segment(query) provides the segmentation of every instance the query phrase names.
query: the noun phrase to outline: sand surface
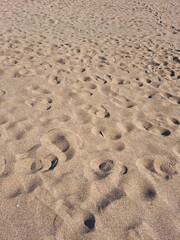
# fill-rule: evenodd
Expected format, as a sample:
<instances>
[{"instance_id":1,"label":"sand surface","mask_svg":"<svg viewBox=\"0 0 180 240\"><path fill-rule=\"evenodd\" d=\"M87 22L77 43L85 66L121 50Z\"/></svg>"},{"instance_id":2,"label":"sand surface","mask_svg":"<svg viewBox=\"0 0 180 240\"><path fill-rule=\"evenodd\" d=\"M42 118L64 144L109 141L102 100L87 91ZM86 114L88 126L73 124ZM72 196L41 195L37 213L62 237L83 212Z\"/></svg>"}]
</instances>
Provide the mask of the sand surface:
<instances>
[{"instance_id":1,"label":"sand surface","mask_svg":"<svg viewBox=\"0 0 180 240\"><path fill-rule=\"evenodd\" d=\"M61 0L0 0L0 240L180 240L180 2L176 0Z\"/></svg>"}]
</instances>

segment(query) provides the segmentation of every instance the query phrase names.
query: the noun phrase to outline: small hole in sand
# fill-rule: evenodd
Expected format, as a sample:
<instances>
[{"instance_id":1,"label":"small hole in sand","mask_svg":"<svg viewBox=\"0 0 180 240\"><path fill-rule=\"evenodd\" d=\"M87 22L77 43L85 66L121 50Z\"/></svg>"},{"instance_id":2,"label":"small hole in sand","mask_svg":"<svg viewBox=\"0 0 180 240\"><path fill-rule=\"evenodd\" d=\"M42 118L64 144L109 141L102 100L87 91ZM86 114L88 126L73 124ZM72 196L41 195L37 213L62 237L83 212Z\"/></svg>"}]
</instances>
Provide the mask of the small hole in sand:
<instances>
[{"instance_id":1,"label":"small hole in sand","mask_svg":"<svg viewBox=\"0 0 180 240\"><path fill-rule=\"evenodd\" d=\"M90 229L88 230L92 230L94 228L95 224L95 218L93 214L91 214L88 218L84 220L85 227L86 226Z\"/></svg>"},{"instance_id":2,"label":"small hole in sand","mask_svg":"<svg viewBox=\"0 0 180 240\"><path fill-rule=\"evenodd\" d=\"M169 130L166 129L160 134L164 136L169 136L171 134Z\"/></svg>"}]
</instances>

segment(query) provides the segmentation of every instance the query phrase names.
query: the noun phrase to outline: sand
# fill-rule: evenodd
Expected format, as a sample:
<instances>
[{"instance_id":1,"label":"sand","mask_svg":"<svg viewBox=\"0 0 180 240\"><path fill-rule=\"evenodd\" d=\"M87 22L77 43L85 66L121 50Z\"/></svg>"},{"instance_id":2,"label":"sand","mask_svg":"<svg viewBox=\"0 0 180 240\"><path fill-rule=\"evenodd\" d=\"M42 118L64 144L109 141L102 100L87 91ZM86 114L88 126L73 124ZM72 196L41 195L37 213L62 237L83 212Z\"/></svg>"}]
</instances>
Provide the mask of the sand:
<instances>
[{"instance_id":1,"label":"sand","mask_svg":"<svg viewBox=\"0 0 180 240\"><path fill-rule=\"evenodd\" d=\"M0 240L180 240L180 20L180 2L176 0L112 0L65 0L0 0L0 7L0 212Z\"/></svg>"}]
</instances>

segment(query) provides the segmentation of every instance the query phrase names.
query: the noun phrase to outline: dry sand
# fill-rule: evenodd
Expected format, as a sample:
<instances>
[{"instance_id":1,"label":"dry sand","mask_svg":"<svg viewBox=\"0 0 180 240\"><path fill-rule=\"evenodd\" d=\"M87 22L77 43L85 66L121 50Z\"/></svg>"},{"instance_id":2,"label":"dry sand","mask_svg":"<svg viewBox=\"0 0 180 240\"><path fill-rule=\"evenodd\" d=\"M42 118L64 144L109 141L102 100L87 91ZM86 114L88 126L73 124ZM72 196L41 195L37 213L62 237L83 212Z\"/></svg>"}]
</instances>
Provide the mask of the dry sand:
<instances>
[{"instance_id":1,"label":"dry sand","mask_svg":"<svg viewBox=\"0 0 180 240\"><path fill-rule=\"evenodd\" d=\"M0 0L0 155L0 240L180 240L180 20L180 2L176 0L69 0Z\"/></svg>"}]
</instances>

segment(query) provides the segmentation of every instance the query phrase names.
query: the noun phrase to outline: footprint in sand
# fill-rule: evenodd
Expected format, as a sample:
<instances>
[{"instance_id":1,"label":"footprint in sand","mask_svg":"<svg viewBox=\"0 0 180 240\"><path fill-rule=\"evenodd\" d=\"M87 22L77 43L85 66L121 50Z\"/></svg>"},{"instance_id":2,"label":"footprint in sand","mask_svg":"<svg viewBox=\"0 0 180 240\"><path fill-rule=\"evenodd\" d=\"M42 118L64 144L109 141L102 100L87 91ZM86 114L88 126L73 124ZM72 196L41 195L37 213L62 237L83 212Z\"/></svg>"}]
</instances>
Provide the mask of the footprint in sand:
<instances>
[{"instance_id":1,"label":"footprint in sand","mask_svg":"<svg viewBox=\"0 0 180 240\"><path fill-rule=\"evenodd\" d=\"M88 104L83 106L84 110L86 110L91 114L97 116L95 117L104 118L109 118L110 116L110 114L107 110L103 105L94 105Z\"/></svg>"},{"instance_id":2,"label":"footprint in sand","mask_svg":"<svg viewBox=\"0 0 180 240\"><path fill-rule=\"evenodd\" d=\"M172 124L177 127L180 125L180 122L177 118L169 117L168 116L167 121L171 124Z\"/></svg>"},{"instance_id":3,"label":"footprint in sand","mask_svg":"<svg viewBox=\"0 0 180 240\"><path fill-rule=\"evenodd\" d=\"M124 184L124 190L128 197L133 200L138 201L145 201L150 202L154 201L157 197L157 192L153 184L145 177L143 178L144 177L140 174L133 172L131 172L131 176Z\"/></svg>"},{"instance_id":4,"label":"footprint in sand","mask_svg":"<svg viewBox=\"0 0 180 240\"><path fill-rule=\"evenodd\" d=\"M117 168L119 168L119 175L120 174L124 175L128 172L128 168L120 162L115 161L110 158L110 156L108 159L109 154L108 152L106 157L104 153L102 153L102 156L95 157L95 158L91 160L90 165L91 168L93 172L95 180L101 180L108 177L111 173L115 171L115 172L118 171Z\"/></svg>"},{"instance_id":5,"label":"footprint in sand","mask_svg":"<svg viewBox=\"0 0 180 240\"><path fill-rule=\"evenodd\" d=\"M95 154L93 158L90 162L90 168L89 170L89 166L86 166L84 173L91 183L92 182L88 201L86 204L92 208L94 209L94 211L98 213L103 211L113 202L119 200L126 195L121 184L121 183L128 173L128 169L127 166L117 159L112 158L110 152L102 152L100 151Z\"/></svg>"},{"instance_id":6,"label":"footprint in sand","mask_svg":"<svg viewBox=\"0 0 180 240\"><path fill-rule=\"evenodd\" d=\"M53 123L65 123L71 120L71 117L67 114L62 113L57 110L52 110L54 111L49 111L42 114L39 118L43 125L47 125Z\"/></svg>"},{"instance_id":7,"label":"footprint in sand","mask_svg":"<svg viewBox=\"0 0 180 240\"><path fill-rule=\"evenodd\" d=\"M59 129L54 129L45 134L41 139L41 144L36 145L29 149L27 151L16 156L16 162L14 168L15 175L19 176L21 185L23 186L23 192L22 190L18 193L29 193L33 191L37 199L47 206L55 210L56 213L62 215L64 220L73 221L72 217L75 213L75 209L79 208L80 204L84 202L88 195L88 190L89 186L82 170L82 165L81 161L67 161L71 154L72 158L72 150L74 150L73 155L77 151L78 155L78 149L83 146L81 139L75 134L68 131L64 132Z\"/></svg>"},{"instance_id":8,"label":"footprint in sand","mask_svg":"<svg viewBox=\"0 0 180 240\"><path fill-rule=\"evenodd\" d=\"M122 132L117 129L112 127L98 126L94 126L92 129L92 133L100 138L101 138L101 140L99 144L97 145L97 149L100 151L108 151L106 150L120 152L124 150L125 148L125 144L121 140L122 136Z\"/></svg>"},{"instance_id":9,"label":"footprint in sand","mask_svg":"<svg viewBox=\"0 0 180 240\"><path fill-rule=\"evenodd\" d=\"M42 137L41 136L41 141L42 145L48 149L56 156L60 159L63 157L64 161L66 161L71 160L74 156L76 152L76 150L80 148L82 144L82 141L80 137L73 133L68 131L65 132L59 129L52 129L46 134Z\"/></svg>"},{"instance_id":10,"label":"footprint in sand","mask_svg":"<svg viewBox=\"0 0 180 240\"><path fill-rule=\"evenodd\" d=\"M143 121L139 121L137 124L137 126L141 129L153 134L157 135L161 135L165 137L168 137L171 133L171 131L166 128L163 127L156 124L154 124L148 121L142 120Z\"/></svg>"},{"instance_id":11,"label":"footprint in sand","mask_svg":"<svg viewBox=\"0 0 180 240\"><path fill-rule=\"evenodd\" d=\"M93 76L93 79L99 84L103 84L103 85L108 83L109 79L110 78L104 77L103 77L96 75L97 76Z\"/></svg>"},{"instance_id":12,"label":"footprint in sand","mask_svg":"<svg viewBox=\"0 0 180 240\"><path fill-rule=\"evenodd\" d=\"M39 96L33 96L35 97L31 97L31 98L24 101L25 105L26 105L30 107L36 108L42 110L48 110L52 108L52 102L53 102L51 98L46 98Z\"/></svg>"},{"instance_id":13,"label":"footprint in sand","mask_svg":"<svg viewBox=\"0 0 180 240\"><path fill-rule=\"evenodd\" d=\"M12 175L5 177L1 178L0 187L0 198L6 199L10 199L19 195L23 193L24 191L21 181L19 177L14 175ZM13 181L13 185L12 183Z\"/></svg>"},{"instance_id":14,"label":"footprint in sand","mask_svg":"<svg viewBox=\"0 0 180 240\"><path fill-rule=\"evenodd\" d=\"M50 74L48 77L48 82L53 85L60 84L61 82L61 78L58 76L54 74Z\"/></svg>"},{"instance_id":15,"label":"footprint in sand","mask_svg":"<svg viewBox=\"0 0 180 240\"><path fill-rule=\"evenodd\" d=\"M175 96L169 93L163 93L162 96L167 99L171 102L175 104L178 104L179 106L180 102L180 97Z\"/></svg>"},{"instance_id":16,"label":"footprint in sand","mask_svg":"<svg viewBox=\"0 0 180 240\"><path fill-rule=\"evenodd\" d=\"M102 94L103 95L107 97L113 97L118 96L118 89L112 89L112 87L108 86L103 86L103 88L102 86L100 90Z\"/></svg>"},{"instance_id":17,"label":"footprint in sand","mask_svg":"<svg viewBox=\"0 0 180 240\"><path fill-rule=\"evenodd\" d=\"M127 108L132 108L137 105L129 99L124 96L120 96L119 93L119 89L117 88L113 88L112 90L112 87L108 86L104 86L103 88L102 86L100 90L103 95L107 97L111 97L110 100L117 105L120 106Z\"/></svg>"},{"instance_id":18,"label":"footprint in sand","mask_svg":"<svg viewBox=\"0 0 180 240\"><path fill-rule=\"evenodd\" d=\"M92 128L92 133L98 136L106 139L115 140L115 141L121 139L122 135L122 133L114 128L102 126L96 126Z\"/></svg>"},{"instance_id":19,"label":"footprint in sand","mask_svg":"<svg viewBox=\"0 0 180 240\"><path fill-rule=\"evenodd\" d=\"M8 125L7 124L6 130L8 134L9 137L11 137L11 139L19 140L23 140L25 137L27 133L28 132L33 128L32 124L31 124L26 120L28 119L20 119L20 120L12 122Z\"/></svg>"},{"instance_id":20,"label":"footprint in sand","mask_svg":"<svg viewBox=\"0 0 180 240\"><path fill-rule=\"evenodd\" d=\"M113 102L117 105L120 106L130 109L134 107L135 105L136 107L136 104L128 99L127 98L121 99L117 98L113 98L112 101Z\"/></svg>"},{"instance_id":21,"label":"footprint in sand","mask_svg":"<svg viewBox=\"0 0 180 240\"><path fill-rule=\"evenodd\" d=\"M156 156L156 158L146 157L138 158L136 161L136 166L137 166L139 171L144 175L149 174L154 177L158 179L158 178L168 180L172 179L174 175L178 174L179 169L179 165L176 159L171 157L171 158L166 157L166 155L163 159L162 156Z\"/></svg>"},{"instance_id":22,"label":"footprint in sand","mask_svg":"<svg viewBox=\"0 0 180 240\"><path fill-rule=\"evenodd\" d=\"M42 180L43 178L43 174L47 174L52 171L52 176L56 177L57 173L57 169L55 168L59 168L59 159L45 148L40 145L42 144L38 144L24 152L16 155L16 162L14 166L14 174L19 177L19 178L24 189L24 192L29 193L33 191L39 186L43 184ZM56 169L56 171L53 170ZM62 162L62 157L61 160Z\"/></svg>"},{"instance_id":23,"label":"footprint in sand","mask_svg":"<svg viewBox=\"0 0 180 240\"><path fill-rule=\"evenodd\" d=\"M35 92L33 93L39 93L47 95L47 94L51 94L51 90L50 92L48 89L40 87L39 85L33 85L27 88L27 90L31 93Z\"/></svg>"},{"instance_id":24,"label":"footprint in sand","mask_svg":"<svg viewBox=\"0 0 180 240\"><path fill-rule=\"evenodd\" d=\"M155 91L147 91L147 89L144 93L144 96L149 99L160 99L160 97L159 92Z\"/></svg>"},{"instance_id":25,"label":"footprint in sand","mask_svg":"<svg viewBox=\"0 0 180 240\"><path fill-rule=\"evenodd\" d=\"M90 114L86 111L82 109L77 110L76 113L75 111L76 117L79 123L80 122L82 124L87 124L92 122L92 118Z\"/></svg>"},{"instance_id":26,"label":"footprint in sand","mask_svg":"<svg viewBox=\"0 0 180 240\"><path fill-rule=\"evenodd\" d=\"M120 85L129 85L131 82L128 80L122 79L124 78L116 77L118 78L114 78L112 79L112 83L114 83Z\"/></svg>"},{"instance_id":27,"label":"footprint in sand","mask_svg":"<svg viewBox=\"0 0 180 240\"><path fill-rule=\"evenodd\" d=\"M79 81L73 84L73 86L77 88L84 89L89 89L93 90L97 88L96 84L88 82Z\"/></svg>"}]
</instances>

